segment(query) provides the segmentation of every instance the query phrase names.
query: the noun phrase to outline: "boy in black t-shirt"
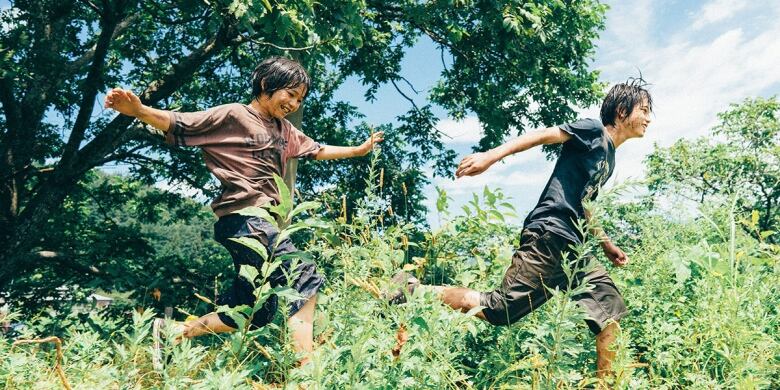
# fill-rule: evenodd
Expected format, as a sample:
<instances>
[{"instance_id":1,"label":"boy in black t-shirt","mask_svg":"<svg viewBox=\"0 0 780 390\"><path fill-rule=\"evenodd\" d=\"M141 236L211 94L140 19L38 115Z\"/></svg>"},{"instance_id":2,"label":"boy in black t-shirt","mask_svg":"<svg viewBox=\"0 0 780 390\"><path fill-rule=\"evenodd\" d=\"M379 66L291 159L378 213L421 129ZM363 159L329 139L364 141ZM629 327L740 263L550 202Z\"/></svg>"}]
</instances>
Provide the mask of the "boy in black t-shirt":
<instances>
[{"instance_id":1,"label":"boy in black t-shirt","mask_svg":"<svg viewBox=\"0 0 780 390\"><path fill-rule=\"evenodd\" d=\"M512 324L546 302L549 297L544 287L567 289L568 283L561 264L563 251L571 253L570 246L581 243L584 238L578 228L579 220L590 218L588 211L583 208L582 201L595 199L599 189L611 175L614 169L615 149L628 139L642 137L650 121L652 99L641 80L615 85L608 93L601 107L601 121L589 119L528 133L486 152L469 155L462 160L456 171L456 177L479 175L502 158L540 145L562 143L563 147L553 172L536 206L525 220L521 238L521 246L516 251L500 287L491 292L478 292L467 288L436 286L424 286L437 292L442 300L451 307L466 312L477 306L484 306L476 316L495 325ZM609 349L619 330L618 322L626 313L626 306L618 290L604 268L599 263L593 270L575 276L574 285L585 281L593 286L593 290L573 297L588 314L587 326L597 335L597 372L600 377L610 372L614 352ZM628 261L626 254L613 243L602 230L592 232L597 237L606 256L615 266L624 266ZM396 284L406 284L409 292L420 282L406 274L401 273L392 279ZM405 299L404 291L396 291L390 299L397 304Z\"/></svg>"}]
</instances>

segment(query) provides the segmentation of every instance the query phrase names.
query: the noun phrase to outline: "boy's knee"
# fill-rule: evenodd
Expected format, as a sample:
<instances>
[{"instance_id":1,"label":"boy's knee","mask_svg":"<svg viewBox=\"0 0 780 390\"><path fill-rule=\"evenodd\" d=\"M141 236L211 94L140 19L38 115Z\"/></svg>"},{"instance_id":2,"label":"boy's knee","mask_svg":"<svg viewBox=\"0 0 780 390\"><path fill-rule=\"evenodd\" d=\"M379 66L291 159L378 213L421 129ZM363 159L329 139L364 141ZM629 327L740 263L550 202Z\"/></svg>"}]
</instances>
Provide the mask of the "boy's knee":
<instances>
[{"instance_id":1,"label":"boy's knee","mask_svg":"<svg viewBox=\"0 0 780 390\"><path fill-rule=\"evenodd\" d=\"M617 321L611 321L601 329L601 330L596 336L597 343L611 343L617 336L620 333L621 329Z\"/></svg>"}]
</instances>

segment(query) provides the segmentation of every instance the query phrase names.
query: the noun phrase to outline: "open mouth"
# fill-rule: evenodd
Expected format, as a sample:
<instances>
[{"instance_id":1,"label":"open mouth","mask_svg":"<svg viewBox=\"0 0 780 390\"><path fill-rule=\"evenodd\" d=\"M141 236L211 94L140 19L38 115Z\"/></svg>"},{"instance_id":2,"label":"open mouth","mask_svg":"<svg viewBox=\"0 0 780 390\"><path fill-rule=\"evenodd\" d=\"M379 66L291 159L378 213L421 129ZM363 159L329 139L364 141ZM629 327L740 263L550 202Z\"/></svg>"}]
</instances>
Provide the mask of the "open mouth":
<instances>
[{"instance_id":1,"label":"open mouth","mask_svg":"<svg viewBox=\"0 0 780 390\"><path fill-rule=\"evenodd\" d=\"M281 106L281 109L285 115L289 114L291 111L289 107L285 106Z\"/></svg>"}]
</instances>

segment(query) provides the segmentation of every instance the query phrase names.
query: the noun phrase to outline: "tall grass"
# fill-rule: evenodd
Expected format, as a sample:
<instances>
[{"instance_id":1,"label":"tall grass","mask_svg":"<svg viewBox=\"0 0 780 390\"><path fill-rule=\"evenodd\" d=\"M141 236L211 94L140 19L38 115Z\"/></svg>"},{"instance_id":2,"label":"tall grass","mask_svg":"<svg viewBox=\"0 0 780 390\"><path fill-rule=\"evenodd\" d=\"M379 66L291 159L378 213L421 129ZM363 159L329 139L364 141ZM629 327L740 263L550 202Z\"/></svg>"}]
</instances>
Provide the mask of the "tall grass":
<instances>
[{"instance_id":1,"label":"tall grass","mask_svg":"<svg viewBox=\"0 0 780 390\"><path fill-rule=\"evenodd\" d=\"M397 220L381 197L382 174L369 173L367 193L351 222L293 221L315 209L314 203L284 204L274 211L289 223L287 233L306 228L315 230L306 248L328 279L318 301L315 323L316 349L310 365L297 367L282 312L270 326L251 331L246 323L259 306L225 309L241 324L241 332L164 346L167 362L161 370L152 366L150 323L154 313L140 309L131 311L132 321L123 321L99 312L92 314L89 326L61 314L51 318L25 319L27 330L0 338L0 386L10 389L63 388L55 368L56 354L53 344L12 345L14 340L50 336L40 322L72 323L58 334L63 343L61 367L72 388L215 388L265 388L270 384L293 389L301 385L316 389L441 389L486 388L574 389L605 385L623 389L734 388L780 388L780 341L777 309L780 305L778 248L760 239L770 233L755 233L755 215L737 215L732 202L705 205L698 218L682 223L640 203L622 204L602 195L599 218L632 260L624 269L608 268L629 306L616 347L615 374L606 384L595 379L595 342L583 322L585 315L570 298L588 288L587 284L564 291L551 290L552 300L512 327L493 327L443 306L431 293L417 291L405 305L391 306L377 295L400 268L414 273L426 283L462 285L485 291L497 286L519 241L520 229L505 222L515 214L503 193L484 190L454 218L443 190L436 205L442 221L438 229L420 232L416 227ZM272 289L263 282L274 262L262 270L242 269L242 275L255 282L258 305L274 292L287 300L297 298L285 285ZM601 262L607 262L595 248L585 246L574 250L595 254ZM265 218L268 211L248 210Z\"/></svg>"}]
</instances>

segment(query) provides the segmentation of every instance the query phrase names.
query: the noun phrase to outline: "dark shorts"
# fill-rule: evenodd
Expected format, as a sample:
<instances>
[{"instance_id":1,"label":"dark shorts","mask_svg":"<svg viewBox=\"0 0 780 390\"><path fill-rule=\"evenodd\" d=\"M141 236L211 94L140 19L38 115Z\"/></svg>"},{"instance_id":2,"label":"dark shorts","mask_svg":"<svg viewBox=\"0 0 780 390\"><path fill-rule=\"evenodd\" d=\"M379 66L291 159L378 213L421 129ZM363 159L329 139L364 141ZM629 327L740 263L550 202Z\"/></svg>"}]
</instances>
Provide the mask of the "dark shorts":
<instances>
[{"instance_id":1,"label":"dark shorts","mask_svg":"<svg viewBox=\"0 0 780 390\"><path fill-rule=\"evenodd\" d=\"M234 307L240 305L253 305L255 301L252 285L245 279L239 276L240 266L244 264L252 265L259 270L264 260L255 252L242 244L229 240L230 238L249 237L258 241L271 253L271 244L276 242L279 232L274 226L261 218L234 214L230 214L220 218L214 225L215 239L228 250L234 260L235 277L232 288L219 295L218 303ZM314 264L299 261L296 271L297 277L291 287L305 298L290 303L289 315L296 314L308 300L317 293L324 280L322 276L318 274ZM278 297L274 294L266 302L262 309L253 316L252 325L256 327L261 327L271 322L278 308ZM285 259L280 267L273 272L268 280L272 287L289 284L285 274L291 274L292 259ZM287 237L276 245L273 256L279 256L299 251ZM219 313L220 320L227 325L236 328L236 324L226 313Z\"/></svg>"},{"instance_id":2,"label":"dark shorts","mask_svg":"<svg viewBox=\"0 0 780 390\"><path fill-rule=\"evenodd\" d=\"M566 290L569 284L561 263L563 256L562 252L573 252L570 248L571 242L560 236L543 229L525 229L522 234L520 247L514 254L511 265L504 276L501 287L491 292L481 294L481 305L485 307L483 313L489 322L496 325L507 325L516 322L543 304L551 297L551 293L544 286L554 289ZM580 272L575 275L572 285L576 286L584 282L593 286L592 290L572 297L585 311L589 319L585 321L592 332L598 334L611 320L617 321L625 315L627 311L622 296L602 265L598 264L588 273ZM591 255L579 260L581 265L591 261L596 261ZM566 261L574 261L572 255Z\"/></svg>"}]
</instances>

